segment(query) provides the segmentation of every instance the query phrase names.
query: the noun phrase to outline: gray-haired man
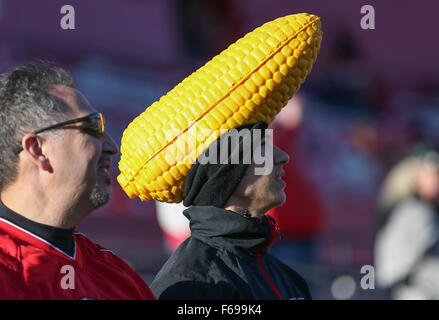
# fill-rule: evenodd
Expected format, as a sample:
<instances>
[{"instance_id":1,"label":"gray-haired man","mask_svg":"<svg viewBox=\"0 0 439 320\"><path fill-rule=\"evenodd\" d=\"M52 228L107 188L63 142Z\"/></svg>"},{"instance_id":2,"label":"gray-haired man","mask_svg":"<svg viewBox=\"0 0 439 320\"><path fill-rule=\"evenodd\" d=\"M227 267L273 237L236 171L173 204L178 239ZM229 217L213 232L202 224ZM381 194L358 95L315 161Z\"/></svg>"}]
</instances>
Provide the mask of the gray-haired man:
<instances>
[{"instance_id":1,"label":"gray-haired man","mask_svg":"<svg viewBox=\"0 0 439 320\"><path fill-rule=\"evenodd\" d=\"M153 294L135 271L113 253L92 242L83 235L74 231L75 227L94 210L108 202L111 196L111 178L108 171L111 165L111 157L118 152L118 147L104 131L104 119L75 87L73 79L65 70L43 64L27 64L0 75L0 282L0 299L154 299Z\"/></svg>"}]
</instances>

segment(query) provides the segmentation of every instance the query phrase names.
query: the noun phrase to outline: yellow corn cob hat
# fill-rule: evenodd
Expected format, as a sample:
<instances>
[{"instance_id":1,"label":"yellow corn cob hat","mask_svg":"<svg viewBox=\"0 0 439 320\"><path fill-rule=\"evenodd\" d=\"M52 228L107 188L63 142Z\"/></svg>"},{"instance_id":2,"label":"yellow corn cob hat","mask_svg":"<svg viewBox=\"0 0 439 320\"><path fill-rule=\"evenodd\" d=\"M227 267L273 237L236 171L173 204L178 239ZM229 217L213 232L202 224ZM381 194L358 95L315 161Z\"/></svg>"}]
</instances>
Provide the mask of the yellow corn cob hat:
<instances>
[{"instance_id":1,"label":"yellow corn cob hat","mask_svg":"<svg viewBox=\"0 0 439 320\"><path fill-rule=\"evenodd\" d=\"M184 80L132 121L124 132L121 143L121 159L119 163L120 174L117 179L130 198L139 197L144 201L153 199L165 202L182 202L185 178L192 165L201 153L226 130L261 121L269 123L299 88L310 71L319 51L322 36L320 18L314 15L303 13L279 18L265 24L244 36Z\"/></svg>"}]
</instances>

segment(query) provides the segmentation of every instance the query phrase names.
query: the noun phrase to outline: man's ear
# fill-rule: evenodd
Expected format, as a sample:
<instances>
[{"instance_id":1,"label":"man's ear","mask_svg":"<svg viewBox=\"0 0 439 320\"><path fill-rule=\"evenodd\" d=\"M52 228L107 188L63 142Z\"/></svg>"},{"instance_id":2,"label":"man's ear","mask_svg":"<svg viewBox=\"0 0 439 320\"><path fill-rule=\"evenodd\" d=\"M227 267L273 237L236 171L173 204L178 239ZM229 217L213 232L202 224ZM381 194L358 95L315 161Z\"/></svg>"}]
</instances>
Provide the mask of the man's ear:
<instances>
[{"instance_id":1,"label":"man's ear","mask_svg":"<svg viewBox=\"0 0 439 320\"><path fill-rule=\"evenodd\" d=\"M52 173L53 169L51 165L49 160L44 153L42 146L43 141L36 135L32 133L28 133L23 137L22 142L23 153L27 156L30 161L40 169L47 172Z\"/></svg>"}]
</instances>

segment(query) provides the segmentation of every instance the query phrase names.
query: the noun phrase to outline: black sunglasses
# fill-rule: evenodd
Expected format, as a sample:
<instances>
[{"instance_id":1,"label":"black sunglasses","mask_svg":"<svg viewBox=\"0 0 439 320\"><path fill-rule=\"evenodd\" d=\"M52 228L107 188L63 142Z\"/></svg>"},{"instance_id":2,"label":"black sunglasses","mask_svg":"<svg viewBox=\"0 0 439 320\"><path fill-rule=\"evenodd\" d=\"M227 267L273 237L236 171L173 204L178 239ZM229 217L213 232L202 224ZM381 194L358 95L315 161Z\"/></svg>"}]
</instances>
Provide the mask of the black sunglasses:
<instances>
[{"instance_id":1,"label":"black sunglasses","mask_svg":"<svg viewBox=\"0 0 439 320\"><path fill-rule=\"evenodd\" d=\"M78 127L81 131L94 137L99 138L103 135L104 131L105 122L104 118L102 114L96 112L84 117L74 119L63 122L46 127L33 132L35 134L42 133L42 132L62 127L74 123L83 122L85 125ZM19 154L23 150L21 146L18 151Z\"/></svg>"}]
</instances>

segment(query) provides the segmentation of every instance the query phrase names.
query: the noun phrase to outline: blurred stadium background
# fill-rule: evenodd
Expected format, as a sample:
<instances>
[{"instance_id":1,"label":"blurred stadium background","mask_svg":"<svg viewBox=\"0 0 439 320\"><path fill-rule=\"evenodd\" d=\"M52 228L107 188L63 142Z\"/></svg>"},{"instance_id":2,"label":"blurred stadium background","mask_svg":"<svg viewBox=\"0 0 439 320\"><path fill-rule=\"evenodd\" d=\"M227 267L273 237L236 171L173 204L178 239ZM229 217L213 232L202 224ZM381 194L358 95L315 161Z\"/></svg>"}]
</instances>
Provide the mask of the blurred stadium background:
<instances>
[{"instance_id":1,"label":"blurred stadium background","mask_svg":"<svg viewBox=\"0 0 439 320\"><path fill-rule=\"evenodd\" d=\"M392 166L419 143L439 144L439 77L439 44L437 40L439 2L399 0L397 6L392 1L310 0L112 0L101 1L57 0L46 1L0 0L0 72L5 71L21 63L38 59L48 60L69 70L75 77L79 88L93 105L106 116L108 132L119 145L123 130L131 120L183 79L244 34L267 21L293 13L308 12L321 16L324 34L321 51L313 70L300 91L304 110L296 152L292 156L311 177L326 209L325 224L318 236L318 263L310 266L305 277L314 286L314 298L387 299L387 293L376 286L374 290L360 289L360 266L373 264L373 245L377 219L377 197L384 177ZM78 227L92 239L116 252L131 264L149 284L170 253L164 247L164 238L157 221L155 204L151 201L146 203L128 198L114 180L114 196L110 204L96 212ZM62 30L60 26L60 8L67 3L75 8L75 30ZM366 4L375 6L376 30L362 30L360 7ZM115 157L113 175L117 177L119 157Z\"/></svg>"}]
</instances>

